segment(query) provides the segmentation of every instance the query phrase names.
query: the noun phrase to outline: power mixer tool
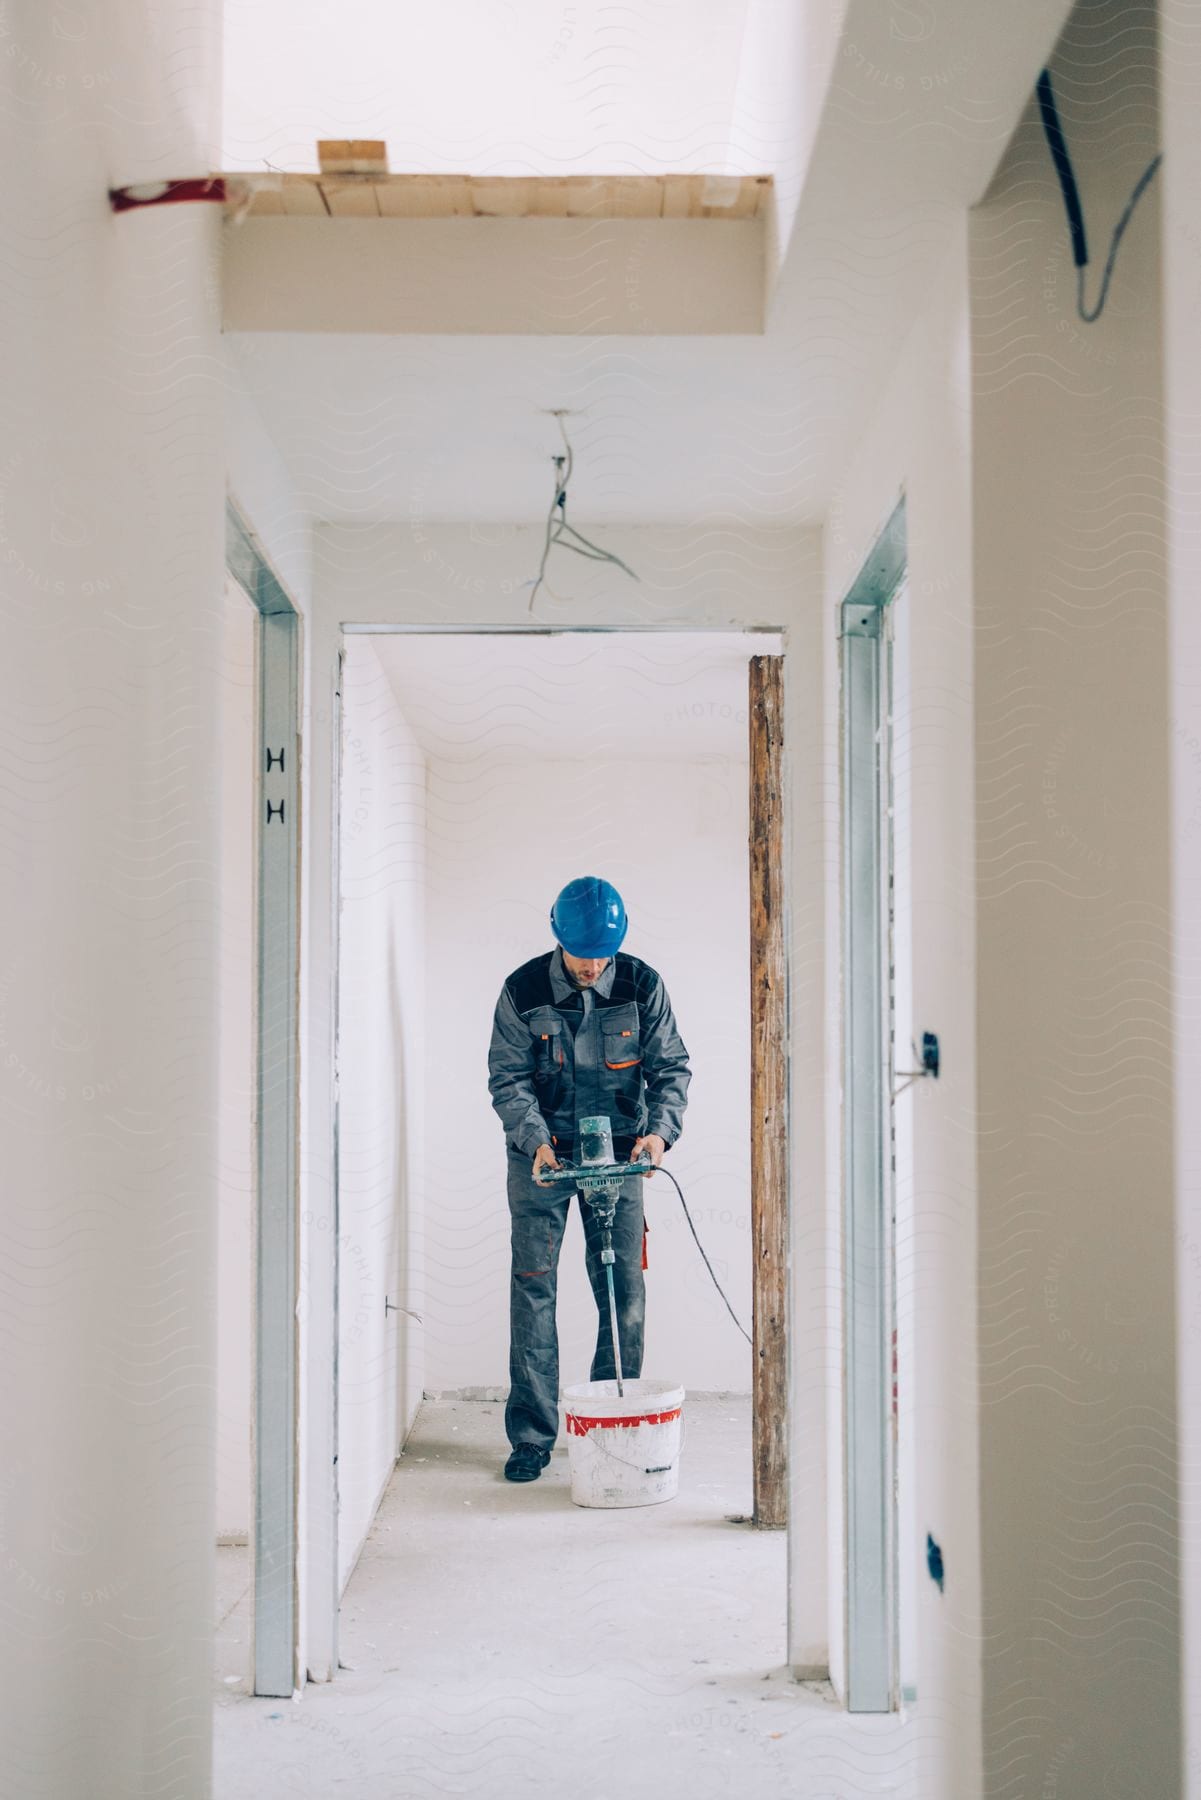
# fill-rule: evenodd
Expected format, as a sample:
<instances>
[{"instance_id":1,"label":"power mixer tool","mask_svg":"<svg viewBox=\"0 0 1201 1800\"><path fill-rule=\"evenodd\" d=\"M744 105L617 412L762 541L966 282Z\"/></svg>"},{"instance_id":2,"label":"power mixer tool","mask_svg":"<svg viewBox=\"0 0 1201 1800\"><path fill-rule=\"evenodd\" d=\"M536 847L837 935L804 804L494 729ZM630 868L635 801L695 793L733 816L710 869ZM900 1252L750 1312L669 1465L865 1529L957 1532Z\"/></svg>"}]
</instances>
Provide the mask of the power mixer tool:
<instances>
[{"instance_id":1,"label":"power mixer tool","mask_svg":"<svg viewBox=\"0 0 1201 1800\"><path fill-rule=\"evenodd\" d=\"M571 1185L588 1204L603 1232L601 1262L605 1269L615 1372L619 1396L624 1390L614 1282L615 1253L612 1247L612 1230L621 1184L631 1176L654 1167L649 1158L623 1162L615 1161L610 1118L602 1115L579 1119L578 1132L581 1160L578 1165L564 1161L559 1169L543 1168L537 1178L544 1184Z\"/></svg>"}]
</instances>

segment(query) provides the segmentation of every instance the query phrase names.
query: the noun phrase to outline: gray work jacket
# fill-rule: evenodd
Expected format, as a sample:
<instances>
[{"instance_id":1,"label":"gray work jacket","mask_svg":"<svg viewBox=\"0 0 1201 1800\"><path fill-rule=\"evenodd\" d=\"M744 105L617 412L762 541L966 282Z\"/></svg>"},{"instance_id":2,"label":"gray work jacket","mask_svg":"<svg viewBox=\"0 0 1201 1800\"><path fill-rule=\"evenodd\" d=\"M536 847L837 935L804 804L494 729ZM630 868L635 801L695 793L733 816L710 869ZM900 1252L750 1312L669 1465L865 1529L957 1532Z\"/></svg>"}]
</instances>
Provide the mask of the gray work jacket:
<instances>
[{"instance_id":1,"label":"gray work jacket","mask_svg":"<svg viewBox=\"0 0 1201 1800\"><path fill-rule=\"evenodd\" d=\"M662 977L641 960L618 951L591 989L581 990L569 979L559 946L516 969L506 980L496 1005L488 1060L491 1101L504 1126L507 1144L531 1158L540 1144L549 1142L559 1155L573 1156L577 1118L605 1114L611 1119L616 1157L625 1160L637 1137L654 1132L670 1147L681 1133L691 1071Z\"/></svg>"}]
</instances>

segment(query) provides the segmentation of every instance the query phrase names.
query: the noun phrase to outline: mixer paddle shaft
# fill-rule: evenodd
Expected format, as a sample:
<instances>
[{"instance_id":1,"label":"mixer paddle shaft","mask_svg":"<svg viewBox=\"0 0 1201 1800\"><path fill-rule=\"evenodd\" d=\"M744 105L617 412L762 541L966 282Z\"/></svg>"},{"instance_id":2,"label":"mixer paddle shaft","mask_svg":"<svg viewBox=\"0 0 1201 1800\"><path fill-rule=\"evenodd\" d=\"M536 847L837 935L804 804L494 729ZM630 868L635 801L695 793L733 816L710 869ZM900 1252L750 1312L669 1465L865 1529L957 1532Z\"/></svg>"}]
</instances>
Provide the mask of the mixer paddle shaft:
<instances>
[{"instance_id":1,"label":"mixer paddle shaft","mask_svg":"<svg viewBox=\"0 0 1201 1800\"><path fill-rule=\"evenodd\" d=\"M623 1374L620 1348L614 1283L613 1254L607 1233L605 1251L609 1259L606 1266L609 1311L615 1371L619 1396L624 1396Z\"/></svg>"}]
</instances>

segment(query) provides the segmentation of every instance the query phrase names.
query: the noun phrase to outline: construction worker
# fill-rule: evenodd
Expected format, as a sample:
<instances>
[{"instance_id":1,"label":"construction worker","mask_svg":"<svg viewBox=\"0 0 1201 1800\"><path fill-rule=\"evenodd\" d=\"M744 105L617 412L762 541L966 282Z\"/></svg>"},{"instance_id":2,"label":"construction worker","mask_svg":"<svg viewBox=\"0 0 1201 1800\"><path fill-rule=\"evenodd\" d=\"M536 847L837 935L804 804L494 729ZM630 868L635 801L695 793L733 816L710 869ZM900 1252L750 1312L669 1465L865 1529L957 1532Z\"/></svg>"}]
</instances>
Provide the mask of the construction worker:
<instances>
[{"instance_id":1,"label":"construction worker","mask_svg":"<svg viewBox=\"0 0 1201 1800\"><path fill-rule=\"evenodd\" d=\"M511 1481L534 1481L548 1462L557 1435L559 1388L556 1294L557 1265L572 1192L570 1185L541 1183L538 1172L575 1159L577 1119L598 1115L610 1117L617 1160L649 1160L655 1167L680 1135L691 1071L663 981L653 968L620 950L628 924L622 897L610 883L590 875L567 883L549 913L556 947L523 964L505 980L495 1011L489 1055L489 1091L505 1130L512 1237L509 1397L504 1421L512 1450L503 1473ZM630 1176L619 1189L612 1239L622 1375L637 1378L643 1357L645 1238L642 1183L650 1172ZM602 1245L592 1210L581 1198L587 1269L598 1310L598 1331L590 1380L615 1378Z\"/></svg>"}]
</instances>

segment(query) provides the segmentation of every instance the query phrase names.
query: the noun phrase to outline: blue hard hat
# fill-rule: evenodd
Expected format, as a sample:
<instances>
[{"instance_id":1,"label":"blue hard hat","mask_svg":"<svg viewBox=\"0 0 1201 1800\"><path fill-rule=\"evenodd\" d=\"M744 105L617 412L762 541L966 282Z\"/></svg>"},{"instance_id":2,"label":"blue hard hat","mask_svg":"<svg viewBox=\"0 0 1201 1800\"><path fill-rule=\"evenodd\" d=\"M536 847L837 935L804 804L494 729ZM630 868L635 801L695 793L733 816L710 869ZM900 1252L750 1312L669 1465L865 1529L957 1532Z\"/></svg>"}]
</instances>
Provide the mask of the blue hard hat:
<instances>
[{"instance_id":1,"label":"blue hard hat","mask_svg":"<svg viewBox=\"0 0 1201 1800\"><path fill-rule=\"evenodd\" d=\"M551 910L550 920L556 940L569 954L582 958L609 957L619 949L626 935L628 923L623 901L615 886L600 878L588 875L569 882L558 895Z\"/></svg>"}]
</instances>

